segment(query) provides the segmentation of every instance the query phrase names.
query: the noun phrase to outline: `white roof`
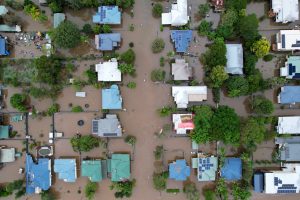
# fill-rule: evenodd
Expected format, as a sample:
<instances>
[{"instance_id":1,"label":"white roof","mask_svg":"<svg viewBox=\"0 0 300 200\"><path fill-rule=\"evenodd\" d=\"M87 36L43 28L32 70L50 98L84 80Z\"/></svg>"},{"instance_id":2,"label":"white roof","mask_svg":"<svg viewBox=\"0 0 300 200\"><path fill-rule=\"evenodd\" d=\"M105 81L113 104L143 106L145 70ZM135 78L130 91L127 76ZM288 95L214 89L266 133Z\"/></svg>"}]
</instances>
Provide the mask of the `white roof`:
<instances>
[{"instance_id":1,"label":"white roof","mask_svg":"<svg viewBox=\"0 0 300 200\"><path fill-rule=\"evenodd\" d=\"M177 0L177 4L172 4L171 9L172 10L168 13L162 13L162 23L163 25L182 26L187 24L189 20L189 18L187 8L187 0Z\"/></svg>"},{"instance_id":2,"label":"white roof","mask_svg":"<svg viewBox=\"0 0 300 200\"><path fill-rule=\"evenodd\" d=\"M192 119L193 121L193 114L189 113L191 114L174 114L172 115L172 119L174 126L174 130L175 130L177 134L187 134L187 130L193 130L194 125ZM186 126L182 125L185 124L186 124ZM185 121L186 119L186 123Z\"/></svg>"},{"instance_id":3,"label":"white roof","mask_svg":"<svg viewBox=\"0 0 300 200\"><path fill-rule=\"evenodd\" d=\"M300 134L300 116L288 116L286 117L278 117L278 121L277 132L280 134Z\"/></svg>"},{"instance_id":4,"label":"white roof","mask_svg":"<svg viewBox=\"0 0 300 200\"><path fill-rule=\"evenodd\" d=\"M299 13L298 0L272 0L272 9L275 14L276 12L276 16L275 21L277 22L281 22L285 23L289 22L293 22L299 19Z\"/></svg>"},{"instance_id":5,"label":"white roof","mask_svg":"<svg viewBox=\"0 0 300 200\"><path fill-rule=\"evenodd\" d=\"M0 163L6 163L15 161L15 148L4 148L0 149Z\"/></svg>"},{"instance_id":6,"label":"white roof","mask_svg":"<svg viewBox=\"0 0 300 200\"><path fill-rule=\"evenodd\" d=\"M283 184L293 184L296 189L296 193L299 193L300 185L300 164L285 164L283 170L281 171L272 171L264 174L265 180L264 179L265 189L265 193L271 194L275 194L279 192L278 191L279 187L282 187ZM279 184L275 183L275 179L276 179L280 180Z\"/></svg>"},{"instance_id":7,"label":"white roof","mask_svg":"<svg viewBox=\"0 0 300 200\"><path fill-rule=\"evenodd\" d=\"M75 96L78 97L86 97L86 92L76 92Z\"/></svg>"},{"instance_id":8,"label":"white roof","mask_svg":"<svg viewBox=\"0 0 300 200\"><path fill-rule=\"evenodd\" d=\"M121 72L118 68L118 63L116 59L114 58L107 62L99 63L101 64L96 64L95 69L98 74L98 81L121 81Z\"/></svg>"},{"instance_id":9,"label":"white roof","mask_svg":"<svg viewBox=\"0 0 300 200\"><path fill-rule=\"evenodd\" d=\"M278 34L276 35L277 49L279 51L287 51L296 50L300 50L300 30L280 30Z\"/></svg>"},{"instance_id":10,"label":"white roof","mask_svg":"<svg viewBox=\"0 0 300 200\"><path fill-rule=\"evenodd\" d=\"M243 73L243 49L242 44L226 44L226 53L227 63L225 69L227 73L231 74L235 74L242 75Z\"/></svg>"},{"instance_id":11,"label":"white roof","mask_svg":"<svg viewBox=\"0 0 300 200\"><path fill-rule=\"evenodd\" d=\"M2 5L0 7L0 16L5 15L9 12L8 11L6 7Z\"/></svg>"},{"instance_id":12,"label":"white roof","mask_svg":"<svg viewBox=\"0 0 300 200\"><path fill-rule=\"evenodd\" d=\"M174 98L175 103L176 101L177 107L178 108L187 108L189 102L200 102L206 100L207 100L207 86L172 86L172 95Z\"/></svg>"},{"instance_id":13,"label":"white roof","mask_svg":"<svg viewBox=\"0 0 300 200\"><path fill-rule=\"evenodd\" d=\"M187 64L184 59L176 59L174 64L173 62L172 65L172 75L174 76L174 80L189 80L189 76L190 78L192 75L192 68L188 66L188 62Z\"/></svg>"}]
</instances>

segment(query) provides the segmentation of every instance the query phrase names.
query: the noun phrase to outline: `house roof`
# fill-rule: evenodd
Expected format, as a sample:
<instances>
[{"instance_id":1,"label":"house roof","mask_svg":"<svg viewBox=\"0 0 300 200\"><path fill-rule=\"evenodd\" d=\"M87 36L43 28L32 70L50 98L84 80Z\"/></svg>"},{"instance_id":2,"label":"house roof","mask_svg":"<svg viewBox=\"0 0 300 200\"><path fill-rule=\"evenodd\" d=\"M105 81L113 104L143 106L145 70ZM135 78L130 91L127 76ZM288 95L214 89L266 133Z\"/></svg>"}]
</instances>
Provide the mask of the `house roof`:
<instances>
[{"instance_id":1,"label":"house roof","mask_svg":"<svg viewBox=\"0 0 300 200\"><path fill-rule=\"evenodd\" d=\"M5 125L0 125L0 138L3 139L9 138L9 126Z\"/></svg>"},{"instance_id":2,"label":"house roof","mask_svg":"<svg viewBox=\"0 0 300 200\"><path fill-rule=\"evenodd\" d=\"M4 38L0 38L0 56L3 55L9 55L9 52L7 51L6 40Z\"/></svg>"},{"instance_id":3,"label":"house roof","mask_svg":"<svg viewBox=\"0 0 300 200\"><path fill-rule=\"evenodd\" d=\"M272 10L275 14L276 12L275 21L277 22L281 22L285 23L289 22L293 22L299 19L299 9L298 0L272 0Z\"/></svg>"},{"instance_id":4,"label":"house roof","mask_svg":"<svg viewBox=\"0 0 300 200\"><path fill-rule=\"evenodd\" d=\"M45 191L49 189L51 185L51 160L47 158L40 158L37 163L34 162L32 156L28 154L26 154L26 166L25 170L26 180L26 192L27 194L40 193L42 190Z\"/></svg>"},{"instance_id":5,"label":"house roof","mask_svg":"<svg viewBox=\"0 0 300 200\"><path fill-rule=\"evenodd\" d=\"M118 8L118 6L100 6L99 8L98 6L98 11L93 17L93 23L106 24L121 24L121 13Z\"/></svg>"},{"instance_id":6,"label":"house roof","mask_svg":"<svg viewBox=\"0 0 300 200\"><path fill-rule=\"evenodd\" d=\"M289 138L276 137L275 139L275 143L279 145L279 152L280 160L288 161L289 162L294 161L300 161L300 154L299 156L300 148L300 137L287 137Z\"/></svg>"},{"instance_id":7,"label":"house roof","mask_svg":"<svg viewBox=\"0 0 300 200\"><path fill-rule=\"evenodd\" d=\"M189 79L192 75L192 67L189 66L187 62L183 59L175 59L175 63L172 63L172 75L174 76L174 80L189 80Z\"/></svg>"},{"instance_id":8,"label":"house roof","mask_svg":"<svg viewBox=\"0 0 300 200\"><path fill-rule=\"evenodd\" d=\"M76 159L55 159L54 162L54 172L58 173L58 178L63 180L66 182L75 182L77 177L76 164Z\"/></svg>"},{"instance_id":9,"label":"house roof","mask_svg":"<svg viewBox=\"0 0 300 200\"><path fill-rule=\"evenodd\" d=\"M207 100L207 86L172 86L172 95L174 98L175 103L176 101L177 107L178 108L187 108L189 102L200 102L206 100Z\"/></svg>"},{"instance_id":10,"label":"house roof","mask_svg":"<svg viewBox=\"0 0 300 200\"><path fill-rule=\"evenodd\" d=\"M300 56L289 56L286 62L285 61L285 66L280 68L280 76L286 77L288 79L300 79Z\"/></svg>"},{"instance_id":11,"label":"house roof","mask_svg":"<svg viewBox=\"0 0 300 200\"><path fill-rule=\"evenodd\" d=\"M242 162L240 158L226 158L225 161L224 165L221 170L221 177L224 178L229 181L240 180L242 176Z\"/></svg>"},{"instance_id":12,"label":"house roof","mask_svg":"<svg viewBox=\"0 0 300 200\"><path fill-rule=\"evenodd\" d=\"M198 157L198 162L197 175L198 181L214 181L216 177L216 172L218 168L218 158L216 157Z\"/></svg>"},{"instance_id":13,"label":"house roof","mask_svg":"<svg viewBox=\"0 0 300 200\"><path fill-rule=\"evenodd\" d=\"M299 103L300 101L300 86L283 86L285 87L281 87L281 91L278 97L278 103L283 104L292 104Z\"/></svg>"},{"instance_id":14,"label":"house roof","mask_svg":"<svg viewBox=\"0 0 300 200\"><path fill-rule=\"evenodd\" d=\"M98 75L98 81L121 81L121 72L118 68L118 63L116 59L114 58L106 62L100 63L95 65L95 69Z\"/></svg>"},{"instance_id":15,"label":"house roof","mask_svg":"<svg viewBox=\"0 0 300 200\"><path fill-rule=\"evenodd\" d=\"M122 109L122 97L121 97L119 89L117 85L112 85L110 88L106 89L102 89L102 109Z\"/></svg>"},{"instance_id":16,"label":"house roof","mask_svg":"<svg viewBox=\"0 0 300 200\"><path fill-rule=\"evenodd\" d=\"M278 34L276 36L276 40L277 44L276 46L277 50L281 51L285 51L298 50L300 49L300 30L280 30Z\"/></svg>"},{"instance_id":17,"label":"house roof","mask_svg":"<svg viewBox=\"0 0 300 200\"><path fill-rule=\"evenodd\" d=\"M84 176L89 177L90 181L93 182L98 182L102 181L103 177L102 176L102 169L101 160L83 160L81 163L81 176Z\"/></svg>"},{"instance_id":18,"label":"house roof","mask_svg":"<svg viewBox=\"0 0 300 200\"><path fill-rule=\"evenodd\" d=\"M188 130L193 130L195 126L193 120L193 114L174 114L172 115L172 119L174 126L174 130L175 130L177 134L186 134Z\"/></svg>"},{"instance_id":19,"label":"house roof","mask_svg":"<svg viewBox=\"0 0 300 200\"><path fill-rule=\"evenodd\" d=\"M112 158L110 160L110 167L111 177L111 181L116 181L116 182L125 180L130 178L130 159L129 154L112 154Z\"/></svg>"},{"instance_id":20,"label":"house roof","mask_svg":"<svg viewBox=\"0 0 300 200\"><path fill-rule=\"evenodd\" d=\"M277 132L280 134L300 134L300 116L286 116L284 117L278 117L278 121Z\"/></svg>"},{"instance_id":21,"label":"house roof","mask_svg":"<svg viewBox=\"0 0 300 200\"><path fill-rule=\"evenodd\" d=\"M264 173L264 185L265 193L269 194L284 193L299 193L300 185L300 165L298 164L287 164L285 163L281 171L270 171L266 173Z\"/></svg>"},{"instance_id":22,"label":"house roof","mask_svg":"<svg viewBox=\"0 0 300 200\"><path fill-rule=\"evenodd\" d=\"M92 133L97 135L101 137L121 137L122 135L122 128L116 114L109 114L103 119L94 119L92 122Z\"/></svg>"},{"instance_id":23,"label":"house roof","mask_svg":"<svg viewBox=\"0 0 300 200\"><path fill-rule=\"evenodd\" d=\"M5 24L1 24L0 27L0 32L21 32L21 27L19 25L13 26L9 26Z\"/></svg>"},{"instance_id":24,"label":"house roof","mask_svg":"<svg viewBox=\"0 0 300 200\"><path fill-rule=\"evenodd\" d=\"M57 28L61 22L63 22L65 19L65 14L63 13L54 13L53 18L54 18L53 23L54 28Z\"/></svg>"},{"instance_id":25,"label":"house roof","mask_svg":"<svg viewBox=\"0 0 300 200\"><path fill-rule=\"evenodd\" d=\"M172 4L171 9L171 11L167 13L162 13L162 23L163 25L182 26L187 24L189 20L189 18L187 8L187 0L177 0L177 4Z\"/></svg>"},{"instance_id":26,"label":"house roof","mask_svg":"<svg viewBox=\"0 0 300 200\"><path fill-rule=\"evenodd\" d=\"M15 161L15 148L0 148L0 163L6 163Z\"/></svg>"},{"instance_id":27,"label":"house roof","mask_svg":"<svg viewBox=\"0 0 300 200\"><path fill-rule=\"evenodd\" d=\"M109 33L105 34L100 34L95 36L96 49L104 51L110 51L114 49L114 48L119 46L121 41L121 34L119 33Z\"/></svg>"},{"instance_id":28,"label":"house roof","mask_svg":"<svg viewBox=\"0 0 300 200\"><path fill-rule=\"evenodd\" d=\"M8 10L5 6L1 5L0 8L0 16L5 15L8 13Z\"/></svg>"},{"instance_id":29,"label":"house roof","mask_svg":"<svg viewBox=\"0 0 300 200\"><path fill-rule=\"evenodd\" d=\"M262 193L264 190L264 174L262 173L255 173L254 176L253 183L254 187L254 191L260 193Z\"/></svg>"},{"instance_id":30,"label":"house roof","mask_svg":"<svg viewBox=\"0 0 300 200\"><path fill-rule=\"evenodd\" d=\"M175 45L176 52L181 53L183 53L187 51L190 43L192 39L192 31L190 30L172 30L171 33L171 38Z\"/></svg>"},{"instance_id":31,"label":"house roof","mask_svg":"<svg viewBox=\"0 0 300 200\"><path fill-rule=\"evenodd\" d=\"M185 160L177 160L174 162L169 164L169 178L171 179L175 179L177 181L183 181L187 180L187 179L190 175L190 168L187 164Z\"/></svg>"},{"instance_id":32,"label":"house roof","mask_svg":"<svg viewBox=\"0 0 300 200\"><path fill-rule=\"evenodd\" d=\"M226 72L230 74L239 75L243 74L243 49L242 44L226 44L226 53L227 63L225 68Z\"/></svg>"}]
</instances>

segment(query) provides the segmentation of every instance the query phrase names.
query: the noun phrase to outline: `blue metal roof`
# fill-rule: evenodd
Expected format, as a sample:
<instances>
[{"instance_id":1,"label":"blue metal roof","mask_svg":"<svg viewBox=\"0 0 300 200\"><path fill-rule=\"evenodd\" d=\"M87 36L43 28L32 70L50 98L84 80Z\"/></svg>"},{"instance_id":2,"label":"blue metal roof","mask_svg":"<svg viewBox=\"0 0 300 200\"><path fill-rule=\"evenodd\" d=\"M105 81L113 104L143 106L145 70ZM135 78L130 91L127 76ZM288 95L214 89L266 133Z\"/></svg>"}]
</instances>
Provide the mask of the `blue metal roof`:
<instances>
[{"instance_id":1,"label":"blue metal roof","mask_svg":"<svg viewBox=\"0 0 300 200\"><path fill-rule=\"evenodd\" d=\"M54 172L58 173L58 178L63 180L66 182L75 182L77 177L76 168L76 159L55 159L54 162Z\"/></svg>"},{"instance_id":2,"label":"blue metal roof","mask_svg":"<svg viewBox=\"0 0 300 200\"><path fill-rule=\"evenodd\" d=\"M114 47L118 47L120 42L121 42L121 34L119 33L111 33L107 34L100 34L98 35L99 39L99 50L105 51L109 51L113 50Z\"/></svg>"},{"instance_id":3,"label":"blue metal roof","mask_svg":"<svg viewBox=\"0 0 300 200\"><path fill-rule=\"evenodd\" d=\"M300 101L300 86L285 86L281 88L281 93L280 91L279 98L280 104L286 104L299 103Z\"/></svg>"},{"instance_id":4,"label":"blue metal roof","mask_svg":"<svg viewBox=\"0 0 300 200\"><path fill-rule=\"evenodd\" d=\"M26 167L25 171L26 179L26 192L27 194L31 194L35 193L36 189L47 190L50 188L51 184L51 160L47 158L42 158L38 160L38 163L34 163L32 156L28 154L26 154Z\"/></svg>"},{"instance_id":5,"label":"blue metal roof","mask_svg":"<svg viewBox=\"0 0 300 200\"><path fill-rule=\"evenodd\" d=\"M264 174L262 173L256 173L254 176L254 181L253 183L254 187L254 191L260 193L262 193L264 189Z\"/></svg>"},{"instance_id":6,"label":"blue metal roof","mask_svg":"<svg viewBox=\"0 0 300 200\"><path fill-rule=\"evenodd\" d=\"M225 161L224 165L221 170L221 177L224 178L225 178L225 180L231 181L236 180L240 180L242 176L242 162L240 158L226 158Z\"/></svg>"},{"instance_id":7,"label":"blue metal roof","mask_svg":"<svg viewBox=\"0 0 300 200\"><path fill-rule=\"evenodd\" d=\"M120 92L118 87L117 85L113 85L108 89L102 89L102 109L122 109L122 97L120 96Z\"/></svg>"},{"instance_id":8,"label":"blue metal roof","mask_svg":"<svg viewBox=\"0 0 300 200\"><path fill-rule=\"evenodd\" d=\"M9 53L6 48L6 40L4 38L0 38L0 55L9 55Z\"/></svg>"},{"instance_id":9,"label":"blue metal roof","mask_svg":"<svg viewBox=\"0 0 300 200\"><path fill-rule=\"evenodd\" d=\"M102 6L98 7L98 12L93 17L93 23L106 24L121 24L121 13L118 8L118 6Z\"/></svg>"},{"instance_id":10,"label":"blue metal roof","mask_svg":"<svg viewBox=\"0 0 300 200\"><path fill-rule=\"evenodd\" d=\"M169 178L171 179L175 179L177 181L184 181L188 179L186 178L190 176L190 168L187 164L185 160L175 160L177 161L170 164L169 165Z\"/></svg>"},{"instance_id":11,"label":"blue metal roof","mask_svg":"<svg viewBox=\"0 0 300 200\"><path fill-rule=\"evenodd\" d=\"M175 30L171 31L171 38L175 45L176 52L180 52L183 53L187 51L190 43L192 39L192 31L190 30Z\"/></svg>"}]
</instances>

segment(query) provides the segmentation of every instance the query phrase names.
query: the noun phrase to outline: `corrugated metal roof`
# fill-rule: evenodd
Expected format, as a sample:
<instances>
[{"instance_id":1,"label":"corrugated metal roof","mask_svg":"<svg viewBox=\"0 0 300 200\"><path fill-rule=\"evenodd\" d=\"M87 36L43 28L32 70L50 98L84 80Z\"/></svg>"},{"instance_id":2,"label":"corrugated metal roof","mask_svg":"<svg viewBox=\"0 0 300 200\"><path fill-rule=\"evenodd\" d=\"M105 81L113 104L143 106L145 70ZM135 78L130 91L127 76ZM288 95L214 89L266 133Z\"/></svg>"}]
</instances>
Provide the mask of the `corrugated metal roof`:
<instances>
[{"instance_id":1,"label":"corrugated metal roof","mask_svg":"<svg viewBox=\"0 0 300 200\"><path fill-rule=\"evenodd\" d=\"M169 164L169 178L171 179L175 179L177 181L183 181L187 180L187 179L190 175L190 168L187 164L185 160L177 160L174 162Z\"/></svg>"},{"instance_id":2,"label":"corrugated metal roof","mask_svg":"<svg viewBox=\"0 0 300 200\"><path fill-rule=\"evenodd\" d=\"M54 162L54 172L58 173L58 178L63 180L66 182L75 182L77 177L76 164L76 159L55 159Z\"/></svg>"},{"instance_id":3,"label":"corrugated metal roof","mask_svg":"<svg viewBox=\"0 0 300 200\"><path fill-rule=\"evenodd\" d=\"M171 38L175 45L176 52L182 53L187 52L189 45L192 39L192 31L190 30L172 30L171 33Z\"/></svg>"},{"instance_id":4,"label":"corrugated metal roof","mask_svg":"<svg viewBox=\"0 0 300 200\"><path fill-rule=\"evenodd\" d=\"M81 175L89 177L90 181L93 182L98 182L102 181L103 177L102 176L102 165L101 160L83 160L81 164Z\"/></svg>"},{"instance_id":5,"label":"corrugated metal roof","mask_svg":"<svg viewBox=\"0 0 300 200\"><path fill-rule=\"evenodd\" d=\"M119 89L117 85L112 85L110 88L106 89L102 89L102 109L122 109L122 98L121 98Z\"/></svg>"},{"instance_id":6,"label":"corrugated metal roof","mask_svg":"<svg viewBox=\"0 0 300 200\"><path fill-rule=\"evenodd\" d=\"M98 12L93 17L93 23L106 24L121 24L121 13L118 8L118 6L102 6L98 7Z\"/></svg>"},{"instance_id":7,"label":"corrugated metal roof","mask_svg":"<svg viewBox=\"0 0 300 200\"><path fill-rule=\"evenodd\" d=\"M240 180L242 176L242 162L240 158L226 158L225 161L224 165L221 170L221 177L224 178L225 178L225 180L231 181L236 180Z\"/></svg>"},{"instance_id":8,"label":"corrugated metal roof","mask_svg":"<svg viewBox=\"0 0 300 200\"><path fill-rule=\"evenodd\" d=\"M300 86L283 86L285 87L281 87L281 92L280 92L278 100L280 104L288 104L299 103L300 101Z\"/></svg>"},{"instance_id":9,"label":"corrugated metal roof","mask_svg":"<svg viewBox=\"0 0 300 200\"><path fill-rule=\"evenodd\" d=\"M130 158L129 154L112 154L112 158L110 159L111 165L110 164L111 170L110 168L111 174L111 181L121 181L126 180L130 178Z\"/></svg>"}]
</instances>

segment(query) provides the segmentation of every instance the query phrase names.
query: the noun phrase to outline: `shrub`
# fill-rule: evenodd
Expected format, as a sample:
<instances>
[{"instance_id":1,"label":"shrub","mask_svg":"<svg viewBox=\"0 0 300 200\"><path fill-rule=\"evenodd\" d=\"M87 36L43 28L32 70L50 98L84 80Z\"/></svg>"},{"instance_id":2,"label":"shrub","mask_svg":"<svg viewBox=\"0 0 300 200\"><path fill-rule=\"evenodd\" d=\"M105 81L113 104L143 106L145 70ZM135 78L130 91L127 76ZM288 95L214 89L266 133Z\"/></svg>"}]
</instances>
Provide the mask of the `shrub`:
<instances>
[{"instance_id":1,"label":"shrub","mask_svg":"<svg viewBox=\"0 0 300 200\"><path fill-rule=\"evenodd\" d=\"M26 102L26 98L28 97L24 94L15 94L13 95L12 95L10 99L10 103L13 108L15 108L21 112L25 112L27 110L26 105L27 107Z\"/></svg>"},{"instance_id":2,"label":"shrub","mask_svg":"<svg viewBox=\"0 0 300 200\"><path fill-rule=\"evenodd\" d=\"M272 112L274 111L274 106L271 100L268 99L261 95L256 95L258 96L254 96L250 103L252 111L256 113L256 114L260 114L264 115L264 114L268 115L273 113Z\"/></svg>"},{"instance_id":3,"label":"shrub","mask_svg":"<svg viewBox=\"0 0 300 200\"><path fill-rule=\"evenodd\" d=\"M99 25L94 25L92 29L93 29L94 34L100 34L101 32L101 26Z\"/></svg>"},{"instance_id":4,"label":"shrub","mask_svg":"<svg viewBox=\"0 0 300 200\"><path fill-rule=\"evenodd\" d=\"M128 49L128 50L120 55L120 59L121 61L126 63L127 64L134 64L135 60L135 53L132 49Z\"/></svg>"},{"instance_id":5,"label":"shrub","mask_svg":"<svg viewBox=\"0 0 300 200\"><path fill-rule=\"evenodd\" d=\"M132 181L128 180L123 182L113 182L111 186L110 187L111 190L116 190L115 194L114 194L116 198L121 198L126 197L128 198L132 196L132 192L135 185L136 181L134 178Z\"/></svg>"},{"instance_id":6,"label":"shrub","mask_svg":"<svg viewBox=\"0 0 300 200\"><path fill-rule=\"evenodd\" d=\"M71 112L83 112L84 111L82 107L80 106L74 106L73 108L72 106Z\"/></svg>"},{"instance_id":7,"label":"shrub","mask_svg":"<svg viewBox=\"0 0 300 200\"><path fill-rule=\"evenodd\" d=\"M184 194L185 193L188 200L198 200L200 195L198 189L196 187L195 183L190 182L190 183L185 184L183 190Z\"/></svg>"},{"instance_id":8,"label":"shrub","mask_svg":"<svg viewBox=\"0 0 300 200\"><path fill-rule=\"evenodd\" d=\"M98 187L98 184L94 182L90 182L90 180L86 186L85 187L85 191L84 189L85 193L85 197L90 200L94 198L96 191Z\"/></svg>"},{"instance_id":9,"label":"shrub","mask_svg":"<svg viewBox=\"0 0 300 200\"><path fill-rule=\"evenodd\" d=\"M175 188L173 189L166 189L166 192L169 193L175 194L180 193L180 189Z\"/></svg>"},{"instance_id":10,"label":"shrub","mask_svg":"<svg viewBox=\"0 0 300 200\"><path fill-rule=\"evenodd\" d=\"M154 5L152 9L152 13L153 17L161 17L161 15L163 12L163 8L162 4L158 3L154 4Z\"/></svg>"},{"instance_id":11,"label":"shrub","mask_svg":"<svg viewBox=\"0 0 300 200\"><path fill-rule=\"evenodd\" d=\"M134 82L129 82L127 85L128 88L132 89L136 88L136 83Z\"/></svg>"},{"instance_id":12,"label":"shrub","mask_svg":"<svg viewBox=\"0 0 300 200\"><path fill-rule=\"evenodd\" d=\"M198 34L201 36L207 36L212 30L212 22L209 22L205 20L203 20L198 27Z\"/></svg>"},{"instance_id":13,"label":"shrub","mask_svg":"<svg viewBox=\"0 0 300 200\"><path fill-rule=\"evenodd\" d=\"M154 40L152 44L152 52L154 53L158 53L162 52L165 47L165 43L163 39L159 38L158 38Z\"/></svg>"},{"instance_id":14,"label":"shrub","mask_svg":"<svg viewBox=\"0 0 300 200\"><path fill-rule=\"evenodd\" d=\"M164 81L165 79L165 71L160 69L156 69L152 71L151 74L151 80L154 82L160 81Z\"/></svg>"},{"instance_id":15,"label":"shrub","mask_svg":"<svg viewBox=\"0 0 300 200\"><path fill-rule=\"evenodd\" d=\"M268 62L272 60L274 56L272 54L268 54L264 56L263 59L265 62Z\"/></svg>"},{"instance_id":16,"label":"shrub","mask_svg":"<svg viewBox=\"0 0 300 200\"><path fill-rule=\"evenodd\" d=\"M204 17L207 15L210 9L210 7L208 3L204 3L206 4L201 4L199 5L199 9L198 14L201 15L199 16L203 18Z\"/></svg>"},{"instance_id":17,"label":"shrub","mask_svg":"<svg viewBox=\"0 0 300 200\"><path fill-rule=\"evenodd\" d=\"M160 57L160 66L163 67L164 67L165 63L165 61L164 57Z\"/></svg>"},{"instance_id":18,"label":"shrub","mask_svg":"<svg viewBox=\"0 0 300 200\"><path fill-rule=\"evenodd\" d=\"M54 113L59 112L60 108L59 104L56 103L54 104L48 108L47 113L48 116L52 116Z\"/></svg>"},{"instance_id":19,"label":"shrub","mask_svg":"<svg viewBox=\"0 0 300 200\"><path fill-rule=\"evenodd\" d=\"M132 42L130 42L129 45L130 48L133 48L134 47L134 43Z\"/></svg>"},{"instance_id":20,"label":"shrub","mask_svg":"<svg viewBox=\"0 0 300 200\"><path fill-rule=\"evenodd\" d=\"M86 135L82 136L75 135L75 136L71 138L70 142L74 151L77 152L87 152L97 147L99 147L100 140L97 138L90 135Z\"/></svg>"},{"instance_id":21,"label":"shrub","mask_svg":"<svg viewBox=\"0 0 300 200\"><path fill-rule=\"evenodd\" d=\"M134 75L135 71L135 69L133 65L132 64L128 64L122 63L120 64L119 64L118 68L121 72L121 73L125 75L127 74Z\"/></svg>"},{"instance_id":22,"label":"shrub","mask_svg":"<svg viewBox=\"0 0 300 200\"><path fill-rule=\"evenodd\" d=\"M152 181L153 179L153 184L155 189L159 191L162 191L166 189L168 174L167 172L162 172L164 173L154 173L153 176Z\"/></svg>"},{"instance_id":23,"label":"shrub","mask_svg":"<svg viewBox=\"0 0 300 200\"><path fill-rule=\"evenodd\" d=\"M132 146L135 146L136 142L136 140L137 140L135 136L129 135L125 137L124 142Z\"/></svg>"},{"instance_id":24,"label":"shrub","mask_svg":"<svg viewBox=\"0 0 300 200\"><path fill-rule=\"evenodd\" d=\"M92 26L89 24L85 24L82 29L82 32L88 35L91 35L93 32Z\"/></svg>"},{"instance_id":25,"label":"shrub","mask_svg":"<svg viewBox=\"0 0 300 200\"><path fill-rule=\"evenodd\" d=\"M160 146L156 146L155 152L154 150L153 153L156 160L158 160L162 159L162 156L164 152L164 149L162 145Z\"/></svg>"},{"instance_id":26,"label":"shrub","mask_svg":"<svg viewBox=\"0 0 300 200\"><path fill-rule=\"evenodd\" d=\"M112 33L112 30L110 25L106 24L105 23L102 27L102 28L101 32L104 33Z\"/></svg>"},{"instance_id":27,"label":"shrub","mask_svg":"<svg viewBox=\"0 0 300 200\"><path fill-rule=\"evenodd\" d=\"M133 32L134 30L134 24L130 24L129 27L129 31Z\"/></svg>"}]
</instances>

